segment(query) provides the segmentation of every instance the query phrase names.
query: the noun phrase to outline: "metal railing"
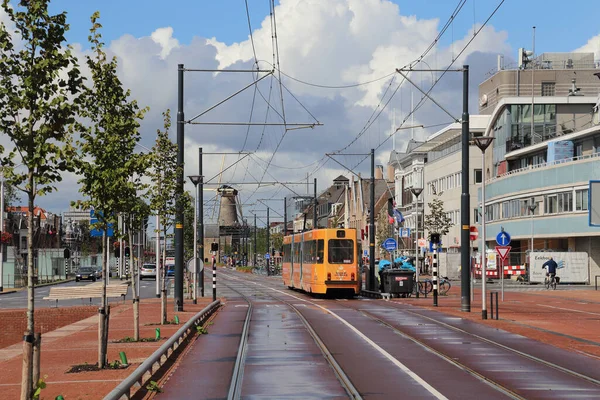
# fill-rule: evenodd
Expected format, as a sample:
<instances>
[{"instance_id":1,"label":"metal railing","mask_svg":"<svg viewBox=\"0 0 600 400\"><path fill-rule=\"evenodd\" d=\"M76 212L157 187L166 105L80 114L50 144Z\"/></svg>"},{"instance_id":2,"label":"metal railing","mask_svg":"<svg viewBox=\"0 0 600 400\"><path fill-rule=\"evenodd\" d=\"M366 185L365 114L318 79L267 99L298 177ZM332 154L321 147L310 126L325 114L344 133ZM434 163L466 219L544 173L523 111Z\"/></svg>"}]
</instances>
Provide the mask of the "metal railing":
<instances>
[{"instance_id":1,"label":"metal railing","mask_svg":"<svg viewBox=\"0 0 600 400\"><path fill-rule=\"evenodd\" d=\"M572 162L600 157L600 153L592 153L590 154L557 160L553 162L546 162L525 167L509 171L500 175L491 178L486 180L486 184L491 183L495 181L503 179L509 176L518 174L524 172L530 172L539 169Z\"/></svg>"},{"instance_id":2,"label":"metal railing","mask_svg":"<svg viewBox=\"0 0 600 400\"><path fill-rule=\"evenodd\" d=\"M220 300L216 300L210 304L192 318L185 324L158 349L124 380L108 394L104 398L104 400L117 400L125 396L126 400L131 398L131 388L137 385L142 388L146 382L149 381L152 376L169 358L189 335L195 333L195 327L200 325L220 306Z\"/></svg>"}]
</instances>

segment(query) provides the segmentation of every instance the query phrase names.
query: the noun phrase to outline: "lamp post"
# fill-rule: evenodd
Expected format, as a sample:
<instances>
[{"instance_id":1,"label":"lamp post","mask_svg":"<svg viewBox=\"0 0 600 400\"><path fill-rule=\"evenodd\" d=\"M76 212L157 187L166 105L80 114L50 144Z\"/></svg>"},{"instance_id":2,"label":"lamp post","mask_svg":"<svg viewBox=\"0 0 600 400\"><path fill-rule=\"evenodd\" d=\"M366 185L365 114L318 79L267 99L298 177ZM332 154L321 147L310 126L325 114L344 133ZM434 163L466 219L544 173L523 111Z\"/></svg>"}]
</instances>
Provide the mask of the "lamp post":
<instances>
[{"instance_id":1,"label":"lamp post","mask_svg":"<svg viewBox=\"0 0 600 400\"><path fill-rule=\"evenodd\" d=\"M188 177L194 185L195 189L194 212L194 238L193 255L194 259L193 264L193 292L192 296L193 300L193 304L197 304L198 270L198 240L197 236L198 232L197 226L198 218L197 205L198 207L198 185L202 180L202 176L198 175L193 175Z\"/></svg>"},{"instance_id":2,"label":"lamp post","mask_svg":"<svg viewBox=\"0 0 600 400\"><path fill-rule=\"evenodd\" d=\"M531 203L528 207L529 212L530 211L531 230L530 249L530 259L529 263L531 267L531 259L534 246L534 221L533 217L536 209L538 205L534 203L534 199L532 197L531 202Z\"/></svg>"},{"instance_id":3,"label":"lamp post","mask_svg":"<svg viewBox=\"0 0 600 400\"><path fill-rule=\"evenodd\" d=\"M486 216L485 205L485 152L494 139L494 137L488 136L482 136L478 137L474 137L473 140L474 144L482 151L482 183L481 197L482 209L481 224L482 228L481 237L481 250L480 248L481 258L482 284L482 319L487 319L486 296L486 248L485 243L486 243L485 220Z\"/></svg>"},{"instance_id":4,"label":"lamp post","mask_svg":"<svg viewBox=\"0 0 600 400\"><path fill-rule=\"evenodd\" d=\"M424 188L412 187L411 190L412 193L415 197L415 216L416 214L415 223L415 264L416 280L415 284L417 285L416 298L419 298L418 281L419 283L419 267L418 263L419 257L419 248L418 244L419 234L419 216L418 203L418 199Z\"/></svg>"}]
</instances>

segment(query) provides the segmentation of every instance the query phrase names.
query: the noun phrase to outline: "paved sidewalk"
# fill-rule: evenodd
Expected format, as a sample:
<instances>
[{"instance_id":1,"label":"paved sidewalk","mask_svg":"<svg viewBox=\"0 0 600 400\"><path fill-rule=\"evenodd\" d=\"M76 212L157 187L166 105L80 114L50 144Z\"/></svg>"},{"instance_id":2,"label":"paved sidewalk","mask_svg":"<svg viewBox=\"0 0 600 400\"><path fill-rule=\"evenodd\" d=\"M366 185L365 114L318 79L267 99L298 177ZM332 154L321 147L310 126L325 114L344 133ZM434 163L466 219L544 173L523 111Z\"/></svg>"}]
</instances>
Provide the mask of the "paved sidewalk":
<instances>
[{"instance_id":1,"label":"paved sidewalk","mask_svg":"<svg viewBox=\"0 0 600 400\"><path fill-rule=\"evenodd\" d=\"M481 323L521 335L568 350L584 354L593 357L600 358L600 291L595 291L593 287L585 287L570 288L561 285L555 290L547 290L540 285L519 291L505 291L503 302L499 285L493 285L491 290L488 285L487 303L488 319L482 321L481 292L478 284L475 288L474 300L471 304L471 313L462 312L460 302L460 282L452 282L453 286L447 296L438 296L438 307L433 307L433 298L430 293L427 298L403 298L391 300L434 310ZM491 320L490 291L496 291L498 292L499 320Z\"/></svg>"},{"instance_id":2,"label":"paved sidewalk","mask_svg":"<svg viewBox=\"0 0 600 400\"><path fill-rule=\"evenodd\" d=\"M42 335L41 376L46 375L47 388L42 391L42 398L53 399L60 394L66 399L101 399L160 346L188 320L212 301L212 297L199 298L197 306L186 300L185 312L174 313L172 301L168 302L168 317L171 321L177 314L180 320L180 325L147 325L160 322L160 299L141 300L140 305L140 338L154 338L156 328L160 328L163 340L156 342L120 343L112 342L133 335L133 316L132 303L128 301L111 307L108 358L111 362L119 359L119 351L125 351L130 365L127 369L72 373L67 373L71 366L81 364L96 364L98 355L98 318L94 316ZM19 399L22 362L22 343L0 350L0 390L4 400Z\"/></svg>"}]
</instances>

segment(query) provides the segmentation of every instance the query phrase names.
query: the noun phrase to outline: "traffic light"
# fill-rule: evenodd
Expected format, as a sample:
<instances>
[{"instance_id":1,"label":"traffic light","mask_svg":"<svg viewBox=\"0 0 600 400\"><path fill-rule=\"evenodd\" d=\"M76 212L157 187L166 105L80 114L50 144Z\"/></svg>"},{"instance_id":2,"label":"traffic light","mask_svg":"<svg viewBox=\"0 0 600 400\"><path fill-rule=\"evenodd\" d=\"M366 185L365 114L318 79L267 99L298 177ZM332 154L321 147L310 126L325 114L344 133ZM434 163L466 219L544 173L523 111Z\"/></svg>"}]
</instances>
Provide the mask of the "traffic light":
<instances>
[{"instance_id":1,"label":"traffic light","mask_svg":"<svg viewBox=\"0 0 600 400\"><path fill-rule=\"evenodd\" d=\"M120 258L120 246L116 246L115 248L114 246L114 257L116 258Z\"/></svg>"},{"instance_id":2,"label":"traffic light","mask_svg":"<svg viewBox=\"0 0 600 400\"><path fill-rule=\"evenodd\" d=\"M430 238L431 243L435 244L439 244L440 242L440 234L438 233L431 233Z\"/></svg>"},{"instance_id":3,"label":"traffic light","mask_svg":"<svg viewBox=\"0 0 600 400\"><path fill-rule=\"evenodd\" d=\"M64 251L64 257L65 259L69 259L70 257L70 250L69 248L65 248Z\"/></svg>"},{"instance_id":4,"label":"traffic light","mask_svg":"<svg viewBox=\"0 0 600 400\"><path fill-rule=\"evenodd\" d=\"M219 249L219 244L215 242L211 243L211 251L213 252L217 252Z\"/></svg>"},{"instance_id":5,"label":"traffic light","mask_svg":"<svg viewBox=\"0 0 600 400\"><path fill-rule=\"evenodd\" d=\"M388 216L393 218L394 216L394 202L393 198L390 197L387 204Z\"/></svg>"},{"instance_id":6,"label":"traffic light","mask_svg":"<svg viewBox=\"0 0 600 400\"><path fill-rule=\"evenodd\" d=\"M130 255L130 247L128 246L126 247L125 248L125 257L128 257L129 259Z\"/></svg>"},{"instance_id":7,"label":"traffic light","mask_svg":"<svg viewBox=\"0 0 600 400\"><path fill-rule=\"evenodd\" d=\"M271 248L271 255L274 256L275 256L275 248L273 248L275 247Z\"/></svg>"}]
</instances>

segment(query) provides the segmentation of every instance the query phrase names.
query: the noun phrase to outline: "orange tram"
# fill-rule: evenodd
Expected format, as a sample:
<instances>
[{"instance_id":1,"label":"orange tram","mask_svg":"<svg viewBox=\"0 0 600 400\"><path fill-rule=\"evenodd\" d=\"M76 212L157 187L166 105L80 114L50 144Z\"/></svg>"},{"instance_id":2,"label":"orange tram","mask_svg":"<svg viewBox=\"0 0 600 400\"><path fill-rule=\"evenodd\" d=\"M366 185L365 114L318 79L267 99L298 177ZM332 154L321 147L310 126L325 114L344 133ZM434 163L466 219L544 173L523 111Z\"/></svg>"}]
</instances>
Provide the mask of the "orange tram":
<instances>
[{"instance_id":1,"label":"orange tram","mask_svg":"<svg viewBox=\"0 0 600 400\"><path fill-rule=\"evenodd\" d=\"M350 297L359 294L361 286L360 267L360 254L358 253L356 229L318 229L286 236L283 240L283 258L282 273L283 283L291 289L298 289L308 293Z\"/></svg>"}]
</instances>

